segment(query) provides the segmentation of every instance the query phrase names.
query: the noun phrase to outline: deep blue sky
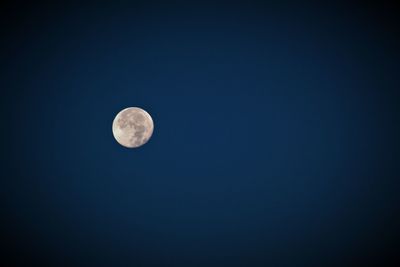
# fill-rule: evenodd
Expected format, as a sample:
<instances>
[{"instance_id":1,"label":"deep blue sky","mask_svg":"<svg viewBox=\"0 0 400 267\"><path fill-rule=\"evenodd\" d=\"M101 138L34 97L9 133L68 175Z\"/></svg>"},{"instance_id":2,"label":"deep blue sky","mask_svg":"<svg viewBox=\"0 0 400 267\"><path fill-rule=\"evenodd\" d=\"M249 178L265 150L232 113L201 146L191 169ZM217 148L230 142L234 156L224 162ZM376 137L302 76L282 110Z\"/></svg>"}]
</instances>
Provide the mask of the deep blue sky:
<instances>
[{"instance_id":1,"label":"deep blue sky","mask_svg":"<svg viewBox=\"0 0 400 267\"><path fill-rule=\"evenodd\" d=\"M252 2L221 4L170 4L132 2L104 5L31 5L16 3L3 8L1 51L1 114L3 119L1 167L2 228L5 259L15 266L191 266L354 266L383 263L393 256L399 221L398 183L399 171L399 47L396 10L389 6L353 5L306 5L285 3L263 4ZM111 132L112 119L122 109L130 106L140 106L152 115L155 125L154 137L140 149L126 149L116 143Z\"/></svg>"}]
</instances>

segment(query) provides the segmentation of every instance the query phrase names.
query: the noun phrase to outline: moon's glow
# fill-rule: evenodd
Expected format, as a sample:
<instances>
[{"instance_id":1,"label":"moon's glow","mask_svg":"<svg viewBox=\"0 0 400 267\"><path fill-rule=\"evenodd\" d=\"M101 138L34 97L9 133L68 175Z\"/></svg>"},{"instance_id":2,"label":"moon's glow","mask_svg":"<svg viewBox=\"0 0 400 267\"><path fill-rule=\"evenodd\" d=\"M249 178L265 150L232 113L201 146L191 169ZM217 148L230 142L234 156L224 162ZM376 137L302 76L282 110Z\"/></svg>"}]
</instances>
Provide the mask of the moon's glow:
<instances>
[{"instance_id":1,"label":"moon's glow","mask_svg":"<svg viewBox=\"0 0 400 267\"><path fill-rule=\"evenodd\" d=\"M140 108L136 107L129 107L119 112L116 116L113 122L112 129L114 137L120 145L130 148L133 148L141 146L147 142L151 138L154 128L153 120L149 114L144 110Z\"/></svg>"}]
</instances>

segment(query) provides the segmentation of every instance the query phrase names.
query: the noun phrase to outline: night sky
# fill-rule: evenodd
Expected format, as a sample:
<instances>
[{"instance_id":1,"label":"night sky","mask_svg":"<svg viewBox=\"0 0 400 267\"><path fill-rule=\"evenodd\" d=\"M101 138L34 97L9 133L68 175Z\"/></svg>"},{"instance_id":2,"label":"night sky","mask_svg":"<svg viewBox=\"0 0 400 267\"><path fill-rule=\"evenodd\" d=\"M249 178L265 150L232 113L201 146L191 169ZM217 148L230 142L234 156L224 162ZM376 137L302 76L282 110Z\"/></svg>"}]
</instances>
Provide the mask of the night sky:
<instances>
[{"instance_id":1,"label":"night sky","mask_svg":"<svg viewBox=\"0 0 400 267\"><path fill-rule=\"evenodd\" d=\"M108 4L73 4L69 2L43 5L13 1L0 7L0 99L1 121L0 226L0 266L202 266L389 266L390 261L399 260L400 185L400 51L399 10L384 2L374 3L316 4L250 1L211 3L192 1L177 3L142 1L112 1ZM148 143L137 149L125 149L114 140L111 129L113 119L120 110L131 106L141 107L151 114L155 125L153 136Z\"/></svg>"}]
</instances>

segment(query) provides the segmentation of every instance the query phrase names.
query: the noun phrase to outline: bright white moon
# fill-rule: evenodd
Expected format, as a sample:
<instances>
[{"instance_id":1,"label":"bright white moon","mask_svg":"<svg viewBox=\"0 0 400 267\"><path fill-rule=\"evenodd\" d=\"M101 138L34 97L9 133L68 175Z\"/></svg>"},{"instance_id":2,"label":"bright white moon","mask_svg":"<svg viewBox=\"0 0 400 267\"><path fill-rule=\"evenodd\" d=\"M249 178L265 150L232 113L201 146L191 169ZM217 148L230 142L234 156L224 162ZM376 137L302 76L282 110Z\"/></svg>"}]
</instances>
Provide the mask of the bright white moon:
<instances>
[{"instance_id":1,"label":"bright white moon","mask_svg":"<svg viewBox=\"0 0 400 267\"><path fill-rule=\"evenodd\" d=\"M149 114L144 110L140 108L136 107L131 107L124 109L117 114L113 122L112 129L114 137L119 144L125 147L130 148L135 148L143 145L151 138L154 128L153 120Z\"/></svg>"}]
</instances>

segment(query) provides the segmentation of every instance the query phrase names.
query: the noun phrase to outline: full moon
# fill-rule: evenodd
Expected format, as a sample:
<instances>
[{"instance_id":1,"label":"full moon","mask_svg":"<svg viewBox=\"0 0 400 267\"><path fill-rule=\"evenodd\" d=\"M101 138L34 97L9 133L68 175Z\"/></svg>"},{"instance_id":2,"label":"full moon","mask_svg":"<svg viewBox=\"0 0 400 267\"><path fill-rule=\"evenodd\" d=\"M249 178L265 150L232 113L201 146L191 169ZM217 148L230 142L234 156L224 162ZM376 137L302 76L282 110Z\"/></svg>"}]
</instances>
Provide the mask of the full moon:
<instances>
[{"instance_id":1,"label":"full moon","mask_svg":"<svg viewBox=\"0 0 400 267\"><path fill-rule=\"evenodd\" d=\"M140 108L136 107L130 107L124 109L117 114L114 120L112 125L112 129L114 137L119 144L125 147L130 148L134 148L139 147L143 145L148 142L152 135L154 128L153 120L149 114L144 110Z\"/></svg>"}]
</instances>

